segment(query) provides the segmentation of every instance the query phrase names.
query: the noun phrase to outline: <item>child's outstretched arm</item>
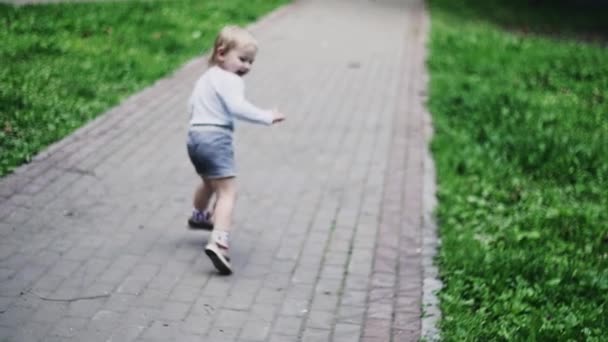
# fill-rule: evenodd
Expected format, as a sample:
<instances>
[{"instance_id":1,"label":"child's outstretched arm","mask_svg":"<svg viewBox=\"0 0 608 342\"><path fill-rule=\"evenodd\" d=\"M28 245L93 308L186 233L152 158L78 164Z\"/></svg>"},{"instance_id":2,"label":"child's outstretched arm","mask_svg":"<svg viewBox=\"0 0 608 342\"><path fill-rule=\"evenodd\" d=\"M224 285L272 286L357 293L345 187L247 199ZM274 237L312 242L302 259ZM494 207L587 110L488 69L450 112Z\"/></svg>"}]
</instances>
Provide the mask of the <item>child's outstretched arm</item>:
<instances>
[{"instance_id":1,"label":"child's outstretched arm","mask_svg":"<svg viewBox=\"0 0 608 342\"><path fill-rule=\"evenodd\" d=\"M285 118L283 114L270 110L263 110L246 100L244 94L244 82L239 76L235 75L232 77L227 77L219 89L221 99L229 112L239 119L247 122L270 125L276 122L283 121Z\"/></svg>"}]
</instances>

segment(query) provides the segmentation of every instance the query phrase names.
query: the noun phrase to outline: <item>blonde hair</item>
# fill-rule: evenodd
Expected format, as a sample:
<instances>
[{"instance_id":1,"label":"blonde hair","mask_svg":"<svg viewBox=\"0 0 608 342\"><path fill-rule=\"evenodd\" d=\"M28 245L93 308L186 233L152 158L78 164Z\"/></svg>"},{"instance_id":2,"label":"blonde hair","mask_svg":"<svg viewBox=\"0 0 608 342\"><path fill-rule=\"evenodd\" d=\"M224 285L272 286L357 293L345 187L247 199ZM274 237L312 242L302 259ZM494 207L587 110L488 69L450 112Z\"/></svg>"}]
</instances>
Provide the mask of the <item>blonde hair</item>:
<instances>
[{"instance_id":1,"label":"blonde hair","mask_svg":"<svg viewBox=\"0 0 608 342\"><path fill-rule=\"evenodd\" d=\"M215 40L213 51L207 63L211 66L219 64L218 57L220 53L227 53L234 48L238 46L253 46L257 51L257 42L250 32L236 25L229 25L222 28Z\"/></svg>"}]
</instances>

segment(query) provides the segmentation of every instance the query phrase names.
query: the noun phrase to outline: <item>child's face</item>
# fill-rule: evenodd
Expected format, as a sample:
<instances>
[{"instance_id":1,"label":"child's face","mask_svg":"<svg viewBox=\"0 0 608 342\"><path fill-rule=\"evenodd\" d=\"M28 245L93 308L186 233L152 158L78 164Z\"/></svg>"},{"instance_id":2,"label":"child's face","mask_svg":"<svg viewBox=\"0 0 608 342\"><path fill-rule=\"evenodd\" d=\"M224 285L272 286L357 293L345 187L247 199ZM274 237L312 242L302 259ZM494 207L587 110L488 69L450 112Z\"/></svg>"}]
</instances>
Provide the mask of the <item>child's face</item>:
<instances>
[{"instance_id":1,"label":"child's face","mask_svg":"<svg viewBox=\"0 0 608 342\"><path fill-rule=\"evenodd\" d=\"M222 53L218 56L219 64L223 69L236 74L240 76L243 76L249 72L251 68L255 58L257 50L255 46L251 45L247 45L243 46L237 46L225 53Z\"/></svg>"}]
</instances>

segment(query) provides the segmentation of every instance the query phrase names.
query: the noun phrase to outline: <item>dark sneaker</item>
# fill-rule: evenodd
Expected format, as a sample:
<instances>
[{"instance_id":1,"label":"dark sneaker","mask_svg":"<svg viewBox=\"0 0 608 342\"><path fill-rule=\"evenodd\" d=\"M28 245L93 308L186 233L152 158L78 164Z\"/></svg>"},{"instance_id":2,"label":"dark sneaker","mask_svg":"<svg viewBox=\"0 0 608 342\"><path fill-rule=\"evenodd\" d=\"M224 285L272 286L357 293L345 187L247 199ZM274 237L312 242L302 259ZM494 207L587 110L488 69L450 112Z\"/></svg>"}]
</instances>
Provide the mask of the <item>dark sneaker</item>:
<instances>
[{"instance_id":1,"label":"dark sneaker","mask_svg":"<svg viewBox=\"0 0 608 342\"><path fill-rule=\"evenodd\" d=\"M213 228L213 224L210 219L210 213L205 211L206 212L202 212L195 210L192 215L188 220L188 224L191 229L195 229L212 230Z\"/></svg>"},{"instance_id":2,"label":"dark sneaker","mask_svg":"<svg viewBox=\"0 0 608 342\"><path fill-rule=\"evenodd\" d=\"M210 241L205 248L205 253L208 255L216 269L223 275L231 275L232 271L230 260L228 253L228 248L227 243L224 243L215 237L212 236Z\"/></svg>"}]
</instances>

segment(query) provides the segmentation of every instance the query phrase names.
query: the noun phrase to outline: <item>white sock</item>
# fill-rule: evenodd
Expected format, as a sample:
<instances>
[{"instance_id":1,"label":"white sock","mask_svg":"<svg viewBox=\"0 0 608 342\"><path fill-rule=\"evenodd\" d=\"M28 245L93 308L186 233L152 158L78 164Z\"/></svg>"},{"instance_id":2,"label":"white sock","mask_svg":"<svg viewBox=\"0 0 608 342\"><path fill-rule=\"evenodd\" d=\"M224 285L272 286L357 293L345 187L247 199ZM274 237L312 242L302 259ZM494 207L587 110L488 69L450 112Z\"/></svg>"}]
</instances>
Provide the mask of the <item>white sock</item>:
<instances>
[{"instance_id":1,"label":"white sock","mask_svg":"<svg viewBox=\"0 0 608 342\"><path fill-rule=\"evenodd\" d=\"M215 228L212 232L212 237L215 242L223 246L228 247L229 236L229 232L227 231L222 230Z\"/></svg>"}]
</instances>

